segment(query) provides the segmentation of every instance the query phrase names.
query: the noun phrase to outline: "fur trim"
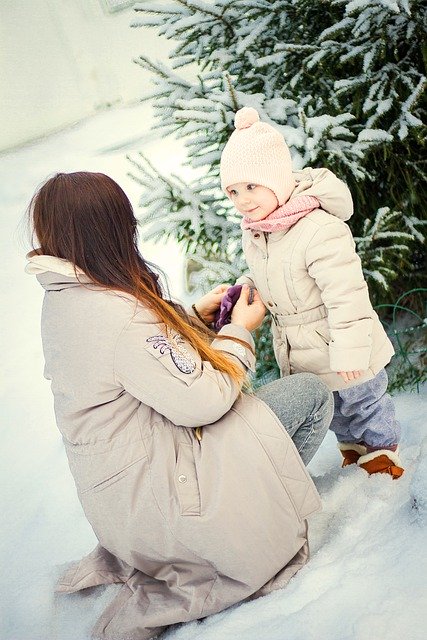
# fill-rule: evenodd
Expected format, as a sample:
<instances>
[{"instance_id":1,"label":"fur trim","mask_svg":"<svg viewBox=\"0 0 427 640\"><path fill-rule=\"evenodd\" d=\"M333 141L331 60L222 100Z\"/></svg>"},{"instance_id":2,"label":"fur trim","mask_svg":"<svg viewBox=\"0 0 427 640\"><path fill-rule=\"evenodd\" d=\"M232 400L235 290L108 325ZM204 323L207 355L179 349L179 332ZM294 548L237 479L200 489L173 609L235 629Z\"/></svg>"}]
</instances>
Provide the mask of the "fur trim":
<instances>
[{"instance_id":1,"label":"fur trim","mask_svg":"<svg viewBox=\"0 0 427 640\"><path fill-rule=\"evenodd\" d=\"M397 449L395 452L388 449L380 449L375 451L374 451L360 457L357 464L359 465L364 464L382 455L386 455L393 464L398 467L403 468L402 463L398 455Z\"/></svg>"},{"instance_id":2,"label":"fur trim","mask_svg":"<svg viewBox=\"0 0 427 640\"><path fill-rule=\"evenodd\" d=\"M364 445L353 443L338 442L337 445L340 451L343 452L351 450L355 451L362 456L364 456L367 452L367 447Z\"/></svg>"}]
</instances>

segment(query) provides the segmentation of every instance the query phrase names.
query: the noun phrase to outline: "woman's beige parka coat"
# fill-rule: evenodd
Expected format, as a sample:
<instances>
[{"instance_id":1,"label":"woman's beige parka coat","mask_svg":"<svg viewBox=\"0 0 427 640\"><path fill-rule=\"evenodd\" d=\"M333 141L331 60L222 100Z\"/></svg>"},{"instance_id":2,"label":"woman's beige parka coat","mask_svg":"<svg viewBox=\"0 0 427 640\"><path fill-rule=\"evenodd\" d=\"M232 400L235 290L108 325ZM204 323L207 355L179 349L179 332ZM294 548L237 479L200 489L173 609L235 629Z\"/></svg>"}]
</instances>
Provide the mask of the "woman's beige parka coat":
<instances>
[{"instance_id":1,"label":"woman's beige parka coat","mask_svg":"<svg viewBox=\"0 0 427 640\"><path fill-rule=\"evenodd\" d=\"M202 618L241 601L283 587L308 558L306 517L319 508L319 496L292 442L273 412L255 396L241 395L228 376L215 370L177 336L168 336L151 312L128 296L94 287L82 273L77 281L71 264L56 258L35 255L26 270L35 274L46 291L42 316L42 331L46 377L51 380L56 416L81 504L100 544L91 554L69 569L58 585L58 591L70 592L105 583L124 583L120 591L104 612L93 631L94 637L112 640L144 640L168 624ZM251 351L232 339L237 336L253 345L251 334L241 327L229 325L220 332L231 339L212 343L248 368L255 364ZM195 436L194 427L204 426L201 443Z\"/></svg>"}]
</instances>

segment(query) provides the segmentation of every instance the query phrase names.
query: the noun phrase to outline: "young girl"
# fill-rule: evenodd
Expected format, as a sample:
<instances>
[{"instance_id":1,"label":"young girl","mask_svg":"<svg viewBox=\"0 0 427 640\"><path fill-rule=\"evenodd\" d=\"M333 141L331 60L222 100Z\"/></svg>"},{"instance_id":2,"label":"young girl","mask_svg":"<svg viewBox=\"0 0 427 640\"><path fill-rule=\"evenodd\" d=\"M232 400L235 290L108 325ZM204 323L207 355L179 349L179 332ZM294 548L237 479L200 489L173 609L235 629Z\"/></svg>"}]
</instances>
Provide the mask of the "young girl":
<instances>
[{"instance_id":1,"label":"young girl","mask_svg":"<svg viewBox=\"0 0 427 640\"><path fill-rule=\"evenodd\" d=\"M356 463L370 474L380 472L398 478L403 472L397 449L400 432L391 398L386 392L387 376L384 368L395 352L370 302L367 287L349 227L344 223L352 214L351 196L346 186L326 169L308 169L293 174L289 150L281 134L269 124L261 123L255 108L243 108L236 113L235 128L222 153L220 171L222 188L242 215L243 247L249 270L249 277L244 276L237 281L254 284L271 314L274 352L283 377L298 372L313 372L326 382L334 394L335 404L334 417L330 428L335 432L344 459L343 466Z\"/></svg>"}]
</instances>

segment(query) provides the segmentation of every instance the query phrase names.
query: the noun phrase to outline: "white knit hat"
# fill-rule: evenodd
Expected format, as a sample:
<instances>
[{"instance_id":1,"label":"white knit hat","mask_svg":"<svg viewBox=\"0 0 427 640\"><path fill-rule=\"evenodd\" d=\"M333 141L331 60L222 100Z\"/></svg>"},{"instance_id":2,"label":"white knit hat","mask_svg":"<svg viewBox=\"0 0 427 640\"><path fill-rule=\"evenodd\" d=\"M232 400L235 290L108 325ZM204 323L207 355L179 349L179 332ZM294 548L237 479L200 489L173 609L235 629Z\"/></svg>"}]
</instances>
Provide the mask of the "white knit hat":
<instances>
[{"instance_id":1,"label":"white knit hat","mask_svg":"<svg viewBox=\"0 0 427 640\"><path fill-rule=\"evenodd\" d=\"M235 114L235 125L236 129L231 135L222 152L220 167L221 188L227 193L226 189L231 185L242 182L259 184L272 190L277 198L279 206L283 205L289 198L295 187L295 181L292 174L292 164L289 150L282 135L269 124L260 122L258 111L251 107L244 107Z\"/></svg>"}]
</instances>

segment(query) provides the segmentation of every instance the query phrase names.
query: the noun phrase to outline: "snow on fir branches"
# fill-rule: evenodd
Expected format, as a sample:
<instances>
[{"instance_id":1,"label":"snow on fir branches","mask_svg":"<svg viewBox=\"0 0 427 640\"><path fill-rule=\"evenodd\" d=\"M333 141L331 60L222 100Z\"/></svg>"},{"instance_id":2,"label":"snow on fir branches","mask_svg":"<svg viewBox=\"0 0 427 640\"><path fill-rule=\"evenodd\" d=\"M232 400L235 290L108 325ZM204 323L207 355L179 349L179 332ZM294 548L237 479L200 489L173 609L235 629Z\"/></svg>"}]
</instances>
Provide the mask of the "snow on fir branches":
<instances>
[{"instance_id":1,"label":"snow on fir branches","mask_svg":"<svg viewBox=\"0 0 427 640\"><path fill-rule=\"evenodd\" d=\"M366 280L371 283L371 288L376 286L388 291L390 286L389 280L397 277L395 264L393 259L395 255L399 255L401 264L408 270L411 258L409 242L416 238L423 242L423 237L420 231L421 227L426 224L416 219L407 218L399 211L392 211L387 207L379 208L374 219L365 219L362 230L362 236L354 238L358 254L361 259ZM406 231L401 231L402 221L405 225Z\"/></svg>"},{"instance_id":2,"label":"snow on fir branches","mask_svg":"<svg viewBox=\"0 0 427 640\"><path fill-rule=\"evenodd\" d=\"M219 160L223 146L233 130L234 112L245 105L257 108L261 119L279 128L290 148L295 169L326 166L347 182L354 198L355 212L350 221L375 303L395 300L403 290L423 285L423 259L421 225L425 217L426 186L425 155L425 53L422 47L426 37L427 7L419 0L178 0L164 3L147 2L135 4L134 27L149 26L174 43L169 66L142 55L135 61L153 73L152 87L144 98L152 101L159 135L180 137L186 146L189 166L194 169L194 179L188 184L176 176L164 176L141 156L134 158L133 176L143 185L142 220L148 237L174 236L192 257L193 282L207 286L229 276L230 281L242 266L240 229L227 200L219 188Z\"/></svg>"}]
</instances>

